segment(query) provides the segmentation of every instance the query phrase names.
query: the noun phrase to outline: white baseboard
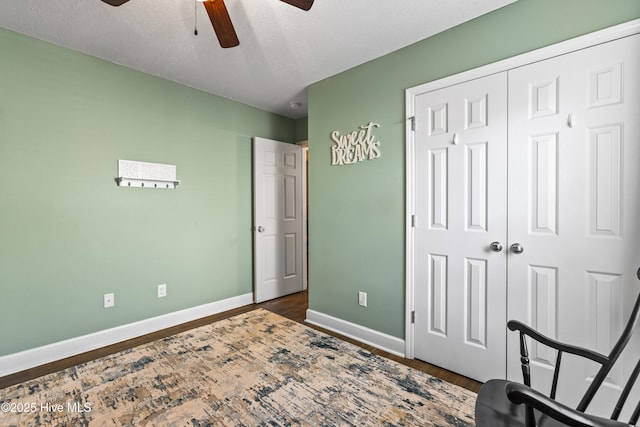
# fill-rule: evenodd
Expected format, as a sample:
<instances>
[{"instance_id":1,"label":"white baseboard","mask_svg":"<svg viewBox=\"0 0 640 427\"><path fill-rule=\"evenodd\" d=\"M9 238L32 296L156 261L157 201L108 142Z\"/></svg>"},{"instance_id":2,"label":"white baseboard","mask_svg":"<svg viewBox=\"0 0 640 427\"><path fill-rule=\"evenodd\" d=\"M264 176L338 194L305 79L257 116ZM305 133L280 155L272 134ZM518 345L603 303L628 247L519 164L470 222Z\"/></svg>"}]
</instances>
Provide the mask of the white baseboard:
<instances>
[{"instance_id":1,"label":"white baseboard","mask_svg":"<svg viewBox=\"0 0 640 427\"><path fill-rule=\"evenodd\" d=\"M405 340L385 334L375 330L334 317L323 313L308 309L306 312L306 322L356 340L401 357L405 357Z\"/></svg>"},{"instance_id":2,"label":"white baseboard","mask_svg":"<svg viewBox=\"0 0 640 427\"><path fill-rule=\"evenodd\" d=\"M39 347L0 357L0 377L76 355L164 329L253 303L253 293L242 295L178 311L109 329Z\"/></svg>"}]
</instances>

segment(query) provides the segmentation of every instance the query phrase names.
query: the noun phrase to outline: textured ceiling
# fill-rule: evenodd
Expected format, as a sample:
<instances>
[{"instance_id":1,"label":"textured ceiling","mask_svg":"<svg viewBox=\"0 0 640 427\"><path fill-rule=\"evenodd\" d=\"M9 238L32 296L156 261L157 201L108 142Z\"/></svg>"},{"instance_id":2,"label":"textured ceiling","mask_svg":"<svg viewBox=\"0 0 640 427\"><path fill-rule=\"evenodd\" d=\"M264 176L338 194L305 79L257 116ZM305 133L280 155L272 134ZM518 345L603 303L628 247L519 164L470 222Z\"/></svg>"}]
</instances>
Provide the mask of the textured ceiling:
<instances>
[{"instance_id":1,"label":"textured ceiling","mask_svg":"<svg viewBox=\"0 0 640 427\"><path fill-rule=\"evenodd\" d=\"M112 7L99 0L0 0L0 27L8 29L227 98L293 118L306 117L306 88L311 84L420 40L508 4L516 0L316 0L310 11L306 12L276 0L225 0L226 4L240 41L238 48L222 49L218 43L203 5L192 0L132 0L119 7ZM290 102L301 103L300 109L291 109ZM196 20L199 36L193 35Z\"/></svg>"}]
</instances>

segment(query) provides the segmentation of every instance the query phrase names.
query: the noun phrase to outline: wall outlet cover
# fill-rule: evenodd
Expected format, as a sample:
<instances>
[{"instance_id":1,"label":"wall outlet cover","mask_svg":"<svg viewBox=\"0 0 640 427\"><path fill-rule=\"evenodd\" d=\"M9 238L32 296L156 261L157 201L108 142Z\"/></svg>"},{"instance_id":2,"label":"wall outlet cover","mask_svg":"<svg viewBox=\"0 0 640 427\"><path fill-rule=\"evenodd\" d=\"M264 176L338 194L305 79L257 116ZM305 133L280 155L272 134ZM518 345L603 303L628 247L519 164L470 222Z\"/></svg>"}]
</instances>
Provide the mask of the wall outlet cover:
<instances>
[{"instance_id":1,"label":"wall outlet cover","mask_svg":"<svg viewBox=\"0 0 640 427\"><path fill-rule=\"evenodd\" d=\"M115 298L114 293L106 293L108 294L104 294L103 302L104 308L109 308L114 306L115 304Z\"/></svg>"},{"instance_id":2,"label":"wall outlet cover","mask_svg":"<svg viewBox=\"0 0 640 427\"><path fill-rule=\"evenodd\" d=\"M361 306L366 307L367 305L367 293L365 292L360 291L358 294L358 304Z\"/></svg>"},{"instance_id":3,"label":"wall outlet cover","mask_svg":"<svg viewBox=\"0 0 640 427\"><path fill-rule=\"evenodd\" d=\"M157 297L160 298L165 297L167 294L167 285L165 284L159 284L157 287Z\"/></svg>"}]
</instances>

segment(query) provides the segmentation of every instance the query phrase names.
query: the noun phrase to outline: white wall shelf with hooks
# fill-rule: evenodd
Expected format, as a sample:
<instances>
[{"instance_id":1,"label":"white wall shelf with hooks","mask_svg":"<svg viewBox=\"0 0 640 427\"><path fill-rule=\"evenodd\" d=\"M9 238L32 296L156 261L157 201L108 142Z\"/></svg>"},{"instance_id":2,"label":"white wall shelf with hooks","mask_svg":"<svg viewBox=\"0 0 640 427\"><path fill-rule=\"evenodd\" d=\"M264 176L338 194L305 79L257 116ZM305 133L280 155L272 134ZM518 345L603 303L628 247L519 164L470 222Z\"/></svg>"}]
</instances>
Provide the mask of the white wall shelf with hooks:
<instances>
[{"instance_id":1,"label":"white wall shelf with hooks","mask_svg":"<svg viewBox=\"0 0 640 427\"><path fill-rule=\"evenodd\" d=\"M174 189L181 183L176 178L176 166L173 165L126 160L118 160L118 177L115 179L119 187L134 187L164 189Z\"/></svg>"}]
</instances>

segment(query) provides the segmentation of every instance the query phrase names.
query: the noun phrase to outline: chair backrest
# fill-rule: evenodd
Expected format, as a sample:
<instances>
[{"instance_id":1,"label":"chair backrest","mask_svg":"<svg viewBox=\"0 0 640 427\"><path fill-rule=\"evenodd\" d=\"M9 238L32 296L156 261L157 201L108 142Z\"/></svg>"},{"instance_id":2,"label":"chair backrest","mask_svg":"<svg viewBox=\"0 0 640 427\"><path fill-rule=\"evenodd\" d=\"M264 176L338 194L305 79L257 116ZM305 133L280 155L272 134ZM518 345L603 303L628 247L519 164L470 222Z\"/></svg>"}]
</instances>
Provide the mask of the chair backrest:
<instances>
[{"instance_id":1,"label":"chair backrest","mask_svg":"<svg viewBox=\"0 0 640 427\"><path fill-rule=\"evenodd\" d=\"M592 382L576 409L581 412L585 411L616 362L627 344L631 338L640 318L640 295L639 293L634 305L628 321L620 337L612 349L605 362L595 376ZM640 373L640 355L638 355L638 361L629 379L624 388L612 414L611 419L617 420ZM640 417L640 401L639 401L628 424L635 425ZM639 268L637 274L640 280L640 270Z\"/></svg>"}]
</instances>

